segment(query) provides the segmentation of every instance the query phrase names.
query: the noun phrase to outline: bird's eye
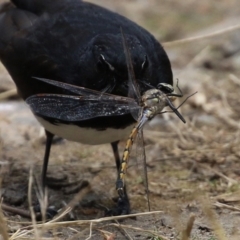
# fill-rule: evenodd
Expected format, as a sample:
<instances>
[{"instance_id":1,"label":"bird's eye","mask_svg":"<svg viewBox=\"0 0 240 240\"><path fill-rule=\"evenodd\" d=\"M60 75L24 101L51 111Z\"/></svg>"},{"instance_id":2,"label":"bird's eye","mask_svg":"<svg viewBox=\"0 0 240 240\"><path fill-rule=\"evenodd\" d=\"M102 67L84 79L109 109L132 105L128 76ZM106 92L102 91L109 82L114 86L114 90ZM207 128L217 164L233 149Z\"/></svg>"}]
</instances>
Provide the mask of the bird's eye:
<instances>
[{"instance_id":1,"label":"bird's eye","mask_svg":"<svg viewBox=\"0 0 240 240\"><path fill-rule=\"evenodd\" d=\"M141 68L142 66L142 71L146 70L146 68L147 68L149 64L148 59L146 54L145 56L144 63L143 61Z\"/></svg>"},{"instance_id":2,"label":"bird's eye","mask_svg":"<svg viewBox=\"0 0 240 240\"><path fill-rule=\"evenodd\" d=\"M103 66L110 70L110 71L114 71L116 69L108 62L107 62L103 54L100 54L98 65L99 67L103 67Z\"/></svg>"}]
</instances>

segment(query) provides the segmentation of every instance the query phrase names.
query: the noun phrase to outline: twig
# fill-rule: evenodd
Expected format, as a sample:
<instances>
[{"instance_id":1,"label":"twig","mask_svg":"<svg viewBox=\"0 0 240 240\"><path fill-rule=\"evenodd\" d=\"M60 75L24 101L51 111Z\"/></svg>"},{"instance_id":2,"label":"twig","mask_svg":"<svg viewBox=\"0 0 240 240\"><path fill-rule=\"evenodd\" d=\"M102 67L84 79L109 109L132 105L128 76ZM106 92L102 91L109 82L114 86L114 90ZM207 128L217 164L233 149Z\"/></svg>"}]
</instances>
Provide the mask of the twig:
<instances>
[{"instance_id":1,"label":"twig","mask_svg":"<svg viewBox=\"0 0 240 240\"><path fill-rule=\"evenodd\" d=\"M217 202L213 204L215 206L221 208L225 208L231 210L240 212L240 208L239 208L225 204L223 203Z\"/></svg>"},{"instance_id":2,"label":"twig","mask_svg":"<svg viewBox=\"0 0 240 240\"><path fill-rule=\"evenodd\" d=\"M30 219L31 217L31 215L29 211L27 210L22 209L6 205L7 204L1 204L1 206L2 210L16 215L20 215L21 217L28 218ZM40 217L40 214L37 214L36 217Z\"/></svg>"},{"instance_id":3,"label":"twig","mask_svg":"<svg viewBox=\"0 0 240 240\"><path fill-rule=\"evenodd\" d=\"M162 45L165 47L174 46L174 45L183 44L187 43L204 39L218 36L219 35L239 29L240 29L240 25L239 24L237 25L225 28L221 30L216 31L212 33L199 36L193 37L191 37L174 41L168 42L163 43Z\"/></svg>"}]
</instances>

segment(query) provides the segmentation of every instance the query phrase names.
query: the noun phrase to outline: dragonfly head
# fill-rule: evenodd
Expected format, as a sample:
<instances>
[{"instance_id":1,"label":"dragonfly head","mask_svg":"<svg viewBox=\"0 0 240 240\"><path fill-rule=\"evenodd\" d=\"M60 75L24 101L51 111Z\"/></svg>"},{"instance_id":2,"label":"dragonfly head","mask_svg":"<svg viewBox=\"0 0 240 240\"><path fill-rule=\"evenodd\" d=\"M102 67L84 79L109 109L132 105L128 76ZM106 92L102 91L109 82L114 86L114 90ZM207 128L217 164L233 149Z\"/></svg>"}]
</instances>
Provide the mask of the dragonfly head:
<instances>
[{"instance_id":1,"label":"dragonfly head","mask_svg":"<svg viewBox=\"0 0 240 240\"><path fill-rule=\"evenodd\" d=\"M158 86L158 89L151 89L145 92L142 97L142 101L144 109L145 115L146 113L148 120L152 119L156 115L161 113L164 107L169 106L176 115L185 123L186 121L178 111L177 108L171 103L178 97L182 97L182 93L180 94L175 93L172 85L164 83L160 83Z\"/></svg>"},{"instance_id":2,"label":"dragonfly head","mask_svg":"<svg viewBox=\"0 0 240 240\"><path fill-rule=\"evenodd\" d=\"M169 99L170 101L174 101L176 98L174 90L174 88L171 84L163 83L159 83L157 86L157 88L155 88L148 90L143 94L142 99L143 104L145 108L149 108L157 106L158 110L157 108L156 111L162 111L162 110L164 107L169 105L168 103Z\"/></svg>"},{"instance_id":3,"label":"dragonfly head","mask_svg":"<svg viewBox=\"0 0 240 240\"><path fill-rule=\"evenodd\" d=\"M174 89L172 85L170 84L164 83L160 83L157 85L157 89L158 89L164 93L167 94L169 93L173 93L174 91Z\"/></svg>"},{"instance_id":4,"label":"dragonfly head","mask_svg":"<svg viewBox=\"0 0 240 240\"><path fill-rule=\"evenodd\" d=\"M164 83L160 83L157 85L157 89L158 89L165 94L166 94L166 97L167 95L170 101L174 101L176 98L176 96L171 96L174 95L175 95L175 91L173 86L170 84Z\"/></svg>"},{"instance_id":5,"label":"dragonfly head","mask_svg":"<svg viewBox=\"0 0 240 240\"><path fill-rule=\"evenodd\" d=\"M178 97L182 97L183 95L180 88L178 86L178 80L177 83L177 88L179 89L180 93L180 94L176 92L175 91L172 85L164 83L159 83L157 87L162 93L164 96L165 94L165 100L166 106L169 106L176 115L181 119L183 123L187 123L186 122L182 115L179 113L178 108L177 108L171 103Z\"/></svg>"}]
</instances>

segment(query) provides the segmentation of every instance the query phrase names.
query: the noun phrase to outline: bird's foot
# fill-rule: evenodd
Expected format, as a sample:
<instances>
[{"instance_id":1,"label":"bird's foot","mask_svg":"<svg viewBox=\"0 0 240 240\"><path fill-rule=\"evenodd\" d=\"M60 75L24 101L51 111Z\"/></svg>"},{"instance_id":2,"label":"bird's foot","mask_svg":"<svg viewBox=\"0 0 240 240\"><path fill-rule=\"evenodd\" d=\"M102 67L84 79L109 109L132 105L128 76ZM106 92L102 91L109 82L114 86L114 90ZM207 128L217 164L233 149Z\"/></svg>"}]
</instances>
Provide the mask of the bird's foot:
<instances>
[{"instance_id":1,"label":"bird's foot","mask_svg":"<svg viewBox=\"0 0 240 240\"><path fill-rule=\"evenodd\" d=\"M105 215L107 216L111 216L126 215L130 213L130 205L129 200L127 195L125 195L121 197L118 197L117 204L117 206L109 210L105 211Z\"/></svg>"},{"instance_id":2,"label":"bird's foot","mask_svg":"<svg viewBox=\"0 0 240 240\"><path fill-rule=\"evenodd\" d=\"M41 221L39 220L47 219L51 219L55 217L53 216L56 216L58 212L55 208L50 206L51 207L48 207L44 210L42 212L41 206L42 205L38 204L34 206L33 207L34 213L36 220ZM31 217L32 219L32 216Z\"/></svg>"}]
</instances>

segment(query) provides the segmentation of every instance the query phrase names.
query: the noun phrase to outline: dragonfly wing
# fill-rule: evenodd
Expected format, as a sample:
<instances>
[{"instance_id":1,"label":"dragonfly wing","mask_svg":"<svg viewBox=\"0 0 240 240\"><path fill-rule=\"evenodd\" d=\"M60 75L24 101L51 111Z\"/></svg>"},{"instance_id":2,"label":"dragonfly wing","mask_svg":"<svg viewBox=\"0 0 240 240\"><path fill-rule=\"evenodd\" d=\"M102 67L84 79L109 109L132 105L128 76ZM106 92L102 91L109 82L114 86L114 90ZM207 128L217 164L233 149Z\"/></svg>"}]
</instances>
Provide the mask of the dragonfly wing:
<instances>
[{"instance_id":1,"label":"dragonfly wing","mask_svg":"<svg viewBox=\"0 0 240 240\"><path fill-rule=\"evenodd\" d=\"M126 37L122 29L121 30L122 38L124 51L126 59L127 66L128 72L128 97L134 99L140 106L141 97L138 85L135 77L133 65L132 63L130 51L128 46L127 43ZM140 115L140 111L136 111L132 110L131 113L134 119L137 121Z\"/></svg>"},{"instance_id":2,"label":"dragonfly wing","mask_svg":"<svg viewBox=\"0 0 240 240\"><path fill-rule=\"evenodd\" d=\"M120 115L129 114L131 111L129 104L124 100L111 98L105 99L100 99L95 97L89 96L71 96L67 95L47 94L37 94L39 95L34 95L26 99L26 101L35 115L57 119L64 121L70 122L79 121L90 119L98 117L116 116ZM133 108L137 109L139 108L136 103L135 106L130 106Z\"/></svg>"},{"instance_id":3,"label":"dragonfly wing","mask_svg":"<svg viewBox=\"0 0 240 240\"><path fill-rule=\"evenodd\" d=\"M138 134L136 140L137 161L138 168L141 173L141 175L143 179L145 189L147 198L148 209L150 212L150 205L149 194L148 181L147 166L146 161L146 157L144 143L143 130L141 129L139 129Z\"/></svg>"},{"instance_id":4,"label":"dragonfly wing","mask_svg":"<svg viewBox=\"0 0 240 240\"><path fill-rule=\"evenodd\" d=\"M127 43L126 37L122 29L121 30L122 38L124 51L126 59L127 66L128 72L128 90L129 90L128 94L130 98L133 98L139 101L141 100L141 96L139 90L138 84L137 84L134 72L131 56L131 54L128 46Z\"/></svg>"},{"instance_id":5,"label":"dragonfly wing","mask_svg":"<svg viewBox=\"0 0 240 240\"><path fill-rule=\"evenodd\" d=\"M33 78L40 81L45 82L51 85L53 85L60 88L65 89L75 94L82 96L97 96L101 98L102 99L106 99L110 97L121 99L125 99L125 100L130 102L135 101L134 99L126 97L117 96L112 94L101 92L83 87L78 86L62 82L48 79L44 78L34 77Z\"/></svg>"},{"instance_id":6,"label":"dragonfly wing","mask_svg":"<svg viewBox=\"0 0 240 240\"><path fill-rule=\"evenodd\" d=\"M142 109L141 107L137 108L135 107L136 103L137 102L129 102L129 106L131 110L130 109L132 117L137 121L138 121L141 115Z\"/></svg>"}]
</instances>

